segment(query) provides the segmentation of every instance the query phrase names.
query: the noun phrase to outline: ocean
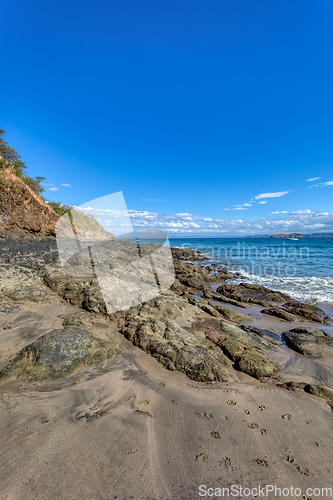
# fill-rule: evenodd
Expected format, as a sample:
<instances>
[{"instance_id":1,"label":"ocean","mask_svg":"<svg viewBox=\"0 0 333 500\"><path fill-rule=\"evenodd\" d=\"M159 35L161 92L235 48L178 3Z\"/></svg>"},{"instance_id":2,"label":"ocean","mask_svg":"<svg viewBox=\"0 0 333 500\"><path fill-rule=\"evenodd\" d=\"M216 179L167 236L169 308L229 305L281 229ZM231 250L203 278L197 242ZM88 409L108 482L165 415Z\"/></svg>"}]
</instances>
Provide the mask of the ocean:
<instances>
[{"instance_id":1,"label":"ocean","mask_svg":"<svg viewBox=\"0 0 333 500\"><path fill-rule=\"evenodd\" d=\"M201 238L169 238L170 245L177 247L195 249L201 252L213 262L226 265L230 269L238 272L244 277L233 279L235 283L245 281L250 283L263 285L271 289L282 291L299 300L308 301L315 299L317 302L333 304L333 239L327 238L301 238L295 241L278 238Z\"/></svg>"}]
</instances>

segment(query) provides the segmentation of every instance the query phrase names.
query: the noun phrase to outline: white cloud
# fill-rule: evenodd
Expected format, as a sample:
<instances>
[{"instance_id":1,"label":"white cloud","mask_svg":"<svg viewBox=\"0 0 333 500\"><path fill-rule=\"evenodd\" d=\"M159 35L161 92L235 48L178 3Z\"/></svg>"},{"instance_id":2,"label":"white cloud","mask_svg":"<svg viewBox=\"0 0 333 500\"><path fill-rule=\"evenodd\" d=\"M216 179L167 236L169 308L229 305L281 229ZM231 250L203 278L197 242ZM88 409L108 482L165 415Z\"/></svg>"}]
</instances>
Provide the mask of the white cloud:
<instances>
[{"instance_id":1,"label":"white cloud","mask_svg":"<svg viewBox=\"0 0 333 500\"><path fill-rule=\"evenodd\" d=\"M51 187L47 190L52 191L58 191L60 190L56 187Z\"/></svg>"},{"instance_id":2,"label":"white cloud","mask_svg":"<svg viewBox=\"0 0 333 500\"><path fill-rule=\"evenodd\" d=\"M247 207L251 207L253 205L250 203L244 203L243 206Z\"/></svg>"},{"instance_id":3,"label":"white cloud","mask_svg":"<svg viewBox=\"0 0 333 500\"><path fill-rule=\"evenodd\" d=\"M223 210L227 211L242 210L247 210L247 208L241 206L237 206L233 208L226 208Z\"/></svg>"},{"instance_id":4,"label":"white cloud","mask_svg":"<svg viewBox=\"0 0 333 500\"><path fill-rule=\"evenodd\" d=\"M315 187L332 187L333 185L333 181L326 181L328 182L324 182L312 185L311 187L310 185L308 189Z\"/></svg>"},{"instance_id":5,"label":"white cloud","mask_svg":"<svg viewBox=\"0 0 333 500\"><path fill-rule=\"evenodd\" d=\"M106 229L112 232L112 226L118 222L124 222L124 218L129 216L135 228L160 229L166 231L169 236L181 236L185 235L206 236L215 235L236 236L273 234L286 232L290 233L294 232L309 233L321 231L328 232L333 232L333 213L326 212L322 213L308 209L295 211L291 213L284 211L276 211L267 217L249 220L206 217L196 214L192 214L192 220L179 214L163 214L155 212L130 210L126 212L108 209L101 209L95 210L88 206L87 211L99 219Z\"/></svg>"},{"instance_id":6,"label":"white cloud","mask_svg":"<svg viewBox=\"0 0 333 500\"><path fill-rule=\"evenodd\" d=\"M294 215L307 215L312 213L312 211L308 209L304 209L306 210L300 210L292 211L291 214Z\"/></svg>"},{"instance_id":7,"label":"white cloud","mask_svg":"<svg viewBox=\"0 0 333 500\"><path fill-rule=\"evenodd\" d=\"M265 193L257 195L254 198L254 200L258 200L268 198L279 198L291 192L292 191L283 191L283 192Z\"/></svg>"},{"instance_id":8,"label":"white cloud","mask_svg":"<svg viewBox=\"0 0 333 500\"><path fill-rule=\"evenodd\" d=\"M73 186L68 183L62 183L62 186L65 187L71 187Z\"/></svg>"},{"instance_id":9,"label":"white cloud","mask_svg":"<svg viewBox=\"0 0 333 500\"><path fill-rule=\"evenodd\" d=\"M313 182L321 179L319 178L321 177L315 177L313 178L308 179L304 182Z\"/></svg>"},{"instance_id":10,"label":"white cloud","mask_svg":"<svg viewBox=\"0 0 333 500\"><path fill-rule=\"evenodd\" d=\"M259 204L265 204L268 202L266 201L260 201Z\"/></svg>"}]
</instances>

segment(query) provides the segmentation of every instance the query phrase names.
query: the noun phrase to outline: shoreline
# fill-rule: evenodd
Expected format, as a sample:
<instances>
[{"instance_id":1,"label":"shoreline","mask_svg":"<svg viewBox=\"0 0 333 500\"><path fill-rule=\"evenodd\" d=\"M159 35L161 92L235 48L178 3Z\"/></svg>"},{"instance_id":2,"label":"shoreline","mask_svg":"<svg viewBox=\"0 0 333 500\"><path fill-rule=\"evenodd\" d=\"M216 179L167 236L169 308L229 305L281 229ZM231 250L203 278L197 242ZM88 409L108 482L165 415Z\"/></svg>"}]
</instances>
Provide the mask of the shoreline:
<instances>
[{"instance_id":1,"label":"shoreline","mask_svg":"<svg viewBox=\"0 0 333 500\"><path fill-rule=\"evenodd\" d=\"M108 315L103 309L102 301L93 279L68 278L60 269L54 243L7 243L9 250L1 251L0 310L0 329L3 347L0 353L0 370L10 365L16 369L0 379L0 435L6 446L3 450L3 462L11 465L0 470L3 497L67 500L67 498L150 498L154 500L185 500L199 498L199 488L202 484L217 486L275 484L279 487L291 484L304 492L311 487L329 487L331 480L332 447L328 438L332 429L332 402L320 391L320 387L333 388L333 368L332 347L318 342L311 332L318 332L332 327L325 324L325 316L317 316L323 323L315 323L299 316L288 322L261 311L288 300L281 294L252 287L241 289L241 299L259 300L262 304L236 301L239 291L228 287L230 274L222 266L205 269L199 255L195 265L183 260L188 254L173 250L176 279L171 289L152 300L126 311ZM25 365L15 364L16 355L51 331L62 332L66 329L69 342L77 342L77 334L83 330L114 348L113 353L102 365L80 365L74 371L44 378L39 359L26 371ZM312 354L301 354L283 344L280 334L296 327L302 327L308 334L295 334L302 348L310 349Z\"/></svg>"}]
</instances>

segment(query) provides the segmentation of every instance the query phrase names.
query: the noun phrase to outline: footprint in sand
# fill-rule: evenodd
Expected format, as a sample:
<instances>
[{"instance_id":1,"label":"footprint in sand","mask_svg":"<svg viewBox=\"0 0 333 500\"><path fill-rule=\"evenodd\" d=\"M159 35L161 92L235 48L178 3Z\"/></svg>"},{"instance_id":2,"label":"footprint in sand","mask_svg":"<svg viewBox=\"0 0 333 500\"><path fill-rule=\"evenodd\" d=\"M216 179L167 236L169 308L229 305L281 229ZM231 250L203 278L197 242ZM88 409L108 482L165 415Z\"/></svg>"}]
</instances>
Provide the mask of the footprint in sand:
<instances>
[{"instance_id":1,"label":"footprint in sand","mask_svg":"<svg viewBox=\"0 0 333 500\"><path fill-rule=\"evenodd\" d=\"M255 423L251 423L247 425L249 428L254 429L258 429L259 427L259 425Z\"/></svg>"},{"instance_id":2,"label":"footprint in sand","mask_svg":"<svg viewBox=\"0 0 333 500\"><path fill-rule=\"evenodd\" d=\"M161 382L159 384L161 387L165 387L167 385L165 383Z\"/></svg>"},{"instance_id":3,"label":"footprint in sand","mask_svg":"<svg viewBox=\"0 0 333 500\"><path fill-rule=\"evenodd\" d=\"M214 418L212 414L210 413L205 412L203 413L195 412L195 415L200 417L204 417L208 419L212 419Z\"/></svg>"},{"instance_id":4,"label":"footprint in sand","mask_svg":"<svg viewBox=\"0 0 333 500\"><path fill-rule=\"evenodd\" d=\"M265 405L261 405L258 407L260 411L264 411L265 407L266 409Z\"/></svg>"},{"instance_id":5,"label":"footprint in sand","mask_svg":"<svg viewBox=\"0 0 333 500\"><path fill-rule=\"evenodd\" d=\"M296 471L303 475L308 476L309 474L309 470L306 468L300 465L295 463L295 459L291 456L289 454L286 458L286 460L290 463L294 465Z\"/></svg>"},{"instance_id":6,"label":"footprint in sand","mask_svg":"<svg viewBox=\"0 0 333 500\"><path fill-rule=\"evenodd\" d=\"M197 455L196 454L195 461L202 462L208 461L209 457L208 455L204 453L201 453Z\"/></svg>"},{"instance_id":7,"label":"footprint in sand","mask_svg":"<svg viewBox=\"0 0 333 500\"><path fill-rule=\"evenodd\" d=\"M135 449L134 449L130 447L127 448L123 450L126 455L127 453L127 455L136 453L139 450Z\"/></svg>"},{"instance_id":8,"label":"footprint in sand","mask_svg":"<svg viewBox=\"0 0 333 500\"><path fill-rule=\"evenodd\" d=\"M247 424L247 425L249 428L259 430L259 431L261 435L265 435L267 433L266 429L259 429L259 425L256 423L249 423L251 424Z\"/></svg>"},{"instance_id":9,"label":"footprint in sand","mask_svg":"<svg viewBox=\"0 0 333 500\"><path fill-rule=\"evenodd\" d=\"M281 417L286 420L291 420L292 416L293 415L287 414L282 414Z\"/></svg>"},{"instance_id":10,"label":"footprint in sand","mask_svg":"<svg viewBox=\"0 0 333 500\"><path fill-rule=\"evenodd\" d=\"M236 405L237 403L236 402L232 400L228 400L227 403L227 404L232 405Z\"/></svg>"},{"instance_id":11,"label":"footprint in sand","mask_svg":"<svg viewBox=\"0 0 333 500\"><path fill-rule=\"evenodd\" d=\"M221 438L220 434L216 431L212 431L211 434L212 437L216 439L221 439Z\"/></svg>"},{"instance_id":12,"label":"footprint in sand","mask_svg":"<svg viewBox=\"0 0 333 500\"><path fill-rule=\"evenodd\" d=\"M225 470L229 471L233 471L233 468L231 460L229 457L224 457L222 461L220 462L219 463L220 467L221 467Z\"/></svg>"},{"instance_id":13,"label":"footprint in sand","mask_svg":"<svg viewBox=\"0 0 333 500\"><path fill-rule=\"evenodd\" d=\"M256 460L255 460L257 464L264 467L268 467L268 465L269 465L267 461L262 459L257 458Z\"/></svg>"},{"instance_id":14,"label":"footprint in sand","mask_svg":"<svg viewBox=\"0 0 333 500\"><path fill-rule=\"evenodd\" d=\"M244 410L245 414L250 415L250 411L246 409Z\"/></svg>"}]
</instances>

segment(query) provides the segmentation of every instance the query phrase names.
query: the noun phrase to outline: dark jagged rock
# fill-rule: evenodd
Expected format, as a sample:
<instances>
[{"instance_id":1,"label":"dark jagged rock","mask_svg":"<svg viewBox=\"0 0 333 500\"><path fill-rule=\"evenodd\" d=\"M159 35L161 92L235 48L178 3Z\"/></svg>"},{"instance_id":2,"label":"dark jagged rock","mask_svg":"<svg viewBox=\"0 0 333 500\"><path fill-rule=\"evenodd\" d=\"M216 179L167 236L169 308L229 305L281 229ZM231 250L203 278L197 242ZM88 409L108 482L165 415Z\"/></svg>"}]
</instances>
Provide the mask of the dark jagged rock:
<instances>
[{"instance_id":1,"label":"dark jagged rock","mask_svg":"<svg viewBox=\"0 0 333 500\"><path fill-rule=\"evenodd\" d=\"M88 331L83 329L70 327L64 329L54 330L44 335L20 351L15 357L0 373L1 378L11 375L20 376L26 376L31 379L38 380L50 378L58 378L72 371L76 368L83 364L88 365L99 365L104 361L112 357L115 352L114 347L110 344L95 337Z\"/></svg>"},{"instance_id":2,"label":"dark jagged rock","mask_svg":"<svg viewBox=\"0 0 333 500\"><path fill-rule=\"evenodd\" d=\"M172 250L172 255L175 260L192 261L205 261L209 260L208 257L203 256L201 252L189 249L179 248L174 247L170 250Z\"/></svg>"},{"instance_id":3,"label":"dark jagged rock","mask_svg":"<svg viewBox=\"0 0 333 500\"><path fill-rule=\"evenodd\" d=\"M194 289L211 293L211 288L204 282L200 280L193 277L185 277L179 279L180 283L181 283L186 286Z\"/></svg>"},{"instance_id":4,"label":"dark jagged rock","mask_svg":"<svg viewBox=\"0 0 333 500\"><path fill-rule=\"evenodd\" d=\"M319 344L328 346L333 347L333 337L332 337L322 330L304 327L299 327L283 333L282 337L285 343L288 347L301 354L306 355L310 355L312 351L308 348Z\"/></svg>"},{"instance_id":5,"label":"dark jagged rock","mask_svg":"<svg viewBox=\"0 0 333 500\"><path fill-rule=\"evenodd\" d=\"M282 303L286 301L289 297L283 293L270 290L260 285L256 285L244 283L240 283L239 285L233 284L224 284L219 287L216 291L221 294L238 302L242 303L252 303L267 306L271 305L273 303Z\"/></svg>"},{"instance_id":6,"label":"dark jagged rock","mask_svg":"<svg viewBox=\"0 0 333 500\"><path fill-rule=\"evenodd\" d=\"M271 342L276 345L281 345L282 343L281 337L277 334L271 331L266 329L262 329L257 327L245 325L241 325L242 330L251 334L253 334L260 337L261 338L268 338L270 342Z\"/></svg>"},{"instance_id":7,"label":"dark jagged rock","mask_svg":"<svg viewBox=\"0 0 333 500\"><path fill-rule=\"evenodd\" d=\"M275 308L268 308L261 310L262 315L263 314L270 315L276 317L285 321L293 321L296 319L293 315L281 308Z\"/></svg>"},{"instance_id":8,"label":"dark jagged rock","mask_svg":"<svg viewBox=\"0 0 333 500\"><path fill-rule=\"evenodd\" d=\"M225 296L220 293L213 292L212 297L215 301L224 303L236 306L237 307L245 308L249 307L251 307L246 304L238 302L238 301Z\"/></svg>"},{"instance_id":9,"label":"dark jagged rock","mask_svg":"<svg viewBox=\"0 0 333 500\"><path fill-rule=\"evenodd\" d=\"M98 283L96 279L88 278L73 277L66 274L59 270L48 267L41 274L42 279L47 286L69 302L74 305L78 305L90 312L101 313L106 313L106 306Z\"/></svg>"},{"instance_id":10,"label":"dark jagged rock","mask_svg":"<svg viewBox=\"0 0 333 500\"><path fill-rule=\"evenodd\" d=\"M220 315L229 320L237 324L245 324L250 323L254 321L254 317L252 316L253 315L240 313L231 308L226 306L222 306L210 300L209 305L211 306L218 311Z\"/></svg>"},{"instance_id":11,"label":"dark jagged rock","mask_svg":"<svg viewBox=\"0 0 333 500\"><path fill-rule=\"evenodd\" d=\"M328 325L332 324L331 318L322 310L316 306L307 304L301 303L295 300L290 300L282 305L284 310L292 314L303 317L311 321Z\"/></svg>"}]
</instances>

